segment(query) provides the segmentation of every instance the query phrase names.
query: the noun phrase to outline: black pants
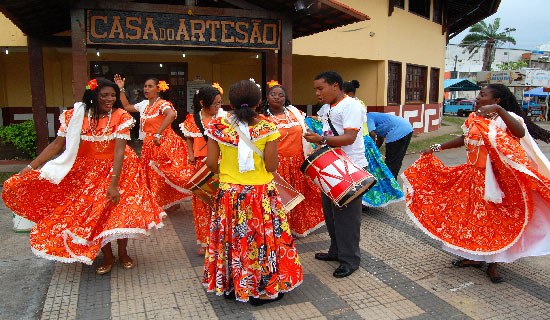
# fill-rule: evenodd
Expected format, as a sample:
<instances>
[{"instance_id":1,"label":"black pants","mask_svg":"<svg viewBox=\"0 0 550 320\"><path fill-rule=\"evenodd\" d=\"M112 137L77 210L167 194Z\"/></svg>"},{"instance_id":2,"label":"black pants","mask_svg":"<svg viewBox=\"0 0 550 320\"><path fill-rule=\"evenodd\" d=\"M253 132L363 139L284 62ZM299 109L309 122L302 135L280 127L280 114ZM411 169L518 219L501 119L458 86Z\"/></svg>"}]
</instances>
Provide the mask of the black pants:
<instances>
[{"instance_id":1,"label":"black pants","mask_svg":"<svg viewBox=\"0 0 550 320\"><path fill-rule=\"evenodd\" d=\"M402 165L403 159L406 154L407 149L410 143L411 138L413 133L411 133L400 139L390 143L386 143L386 153L385 162L387 166L397 180L397 178Z\"/></svg>"},{"instance_id":2,"label":"black pants","mask_svg":"<svg viewBox=\"0 0 550 320\"><path fill-rule=\"evenodd\" d=\"M328 254L333 257L337 257L342 264L346 264L353 269L358 269L361 258L359 245L360 237L360 231L362 208L362 197L358 197L343 207L338 207L333 203L331 199L322 193L322 203L325 219L331 242Z\"/></svg>"}]
</instances>

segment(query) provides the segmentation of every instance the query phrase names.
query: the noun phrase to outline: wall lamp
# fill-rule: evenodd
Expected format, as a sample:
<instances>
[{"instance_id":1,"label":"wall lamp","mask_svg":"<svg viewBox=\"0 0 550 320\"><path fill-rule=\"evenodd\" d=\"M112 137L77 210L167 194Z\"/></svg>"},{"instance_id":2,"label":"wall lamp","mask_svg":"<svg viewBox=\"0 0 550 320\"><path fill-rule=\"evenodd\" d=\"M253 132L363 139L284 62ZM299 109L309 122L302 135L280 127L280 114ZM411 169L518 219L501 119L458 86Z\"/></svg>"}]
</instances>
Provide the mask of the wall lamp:
<instances>
[{"instance_id":1,"label":"wall lamp","mask_svg":"<svg viewBox=\"0 0 550 320\"><path fill-rule=\"evenodd\" d=\"M310 10L309 9L313 6L314 2L314 1L301 0L297 0L294 4L295 11L298 13L302 13L307 15L311 14Z\"/></svg>"},{"instance_id":2,"label":"wall lamp","mask_svg":"<svg viewBox=\"0 0 550 320\"><path fill-rule=\"evenodd\" d=\"M98 56L100 56L100 52L98 48L96 48L96 56L100 57Z\"/></svg>"},{"instance_id":3,"label":"wall lamp","mask_svg":"<svg viewBox=\"0 0 550 320\"><path fill-rule=\"evenodd\" d=\"M8 55L9 54L9 50L8 47L5 47L5 54Z\"/></svg>"}]
</instances>

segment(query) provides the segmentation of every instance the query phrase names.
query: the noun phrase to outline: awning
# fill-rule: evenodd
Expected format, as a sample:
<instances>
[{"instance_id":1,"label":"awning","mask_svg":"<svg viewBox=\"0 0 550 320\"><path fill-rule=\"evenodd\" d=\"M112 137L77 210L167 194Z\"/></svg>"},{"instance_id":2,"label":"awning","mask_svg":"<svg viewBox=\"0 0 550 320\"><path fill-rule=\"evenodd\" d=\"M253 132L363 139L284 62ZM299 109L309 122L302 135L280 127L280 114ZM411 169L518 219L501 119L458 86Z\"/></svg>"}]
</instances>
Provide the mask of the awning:
<instances>
[{"instance_id":1,"label":"awning","mask_svg":"<svg viewBox=\"0 0 550 320\"><path fill-rule=\"evenodd\" d=\"M240 5L242 9L253 10L263 10L277 12L291 19L293 27L293 38L306 36L354 23L370 19L367 15L343 4L335 0L321 0L313 2L305 2L308 10L301 12L296 12L294 0L254 0L240 1L207 0L198 2L200 7L203 2L202 7L218 8L221 13L225 10L229 12L233 9L241 9L236 5ZM17 0L5 0L0 2L0 12L4 13L12 22L28 36L40 37L54 34L71 29L70 13L71 7L75 2L74 0L29 0L25 1ZM185 1L177 0L129 0L121 1L119 7L131 9L133 4L143 8L147 3L176 13L189 8L182 5ZM96 1L89 1L90 8L97 7ZM104 4L108 1L100 1L99 4Z\"/></svg>"},{"instance_id":2,"label":"awning","mask_svg":"<svg viewBox=\"0 0 550 320\"><path fill-rule=\"evenodd\" d=\"M482 88L475 83L467 79L447 79L445 80L444 81L444 91L474 91L479 90Z\"/></svg>"},{"instance_id":3,"label":"awning","mask_svg":"<svg viewBox=\"0 0 550 320\"><path fill-rule=\"evenodd\" d=\"M550 94L550 92L543 92L543 87L538 87L524 92L524 96L527 97L527 96L536 97L548 97Z\"/></svg>"}]
</instances>

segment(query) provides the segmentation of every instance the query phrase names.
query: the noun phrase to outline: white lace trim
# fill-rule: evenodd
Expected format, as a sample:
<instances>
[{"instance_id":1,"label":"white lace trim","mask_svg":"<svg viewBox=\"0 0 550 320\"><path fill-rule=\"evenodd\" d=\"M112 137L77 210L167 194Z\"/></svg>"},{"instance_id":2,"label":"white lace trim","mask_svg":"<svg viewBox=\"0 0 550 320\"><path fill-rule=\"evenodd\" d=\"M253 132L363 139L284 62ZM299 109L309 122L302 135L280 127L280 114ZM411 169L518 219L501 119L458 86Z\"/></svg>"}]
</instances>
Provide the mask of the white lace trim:
<instances>
[{"instance_id":1,"label":"white lace trim","mask_svg":"<svg viewBox=\"0 0 550 320\"><path fill-rule=\"evenodd\" d=\"M276 124L277 128L291 128L296 126L300 126L302 125L298 122L294 121L289 123Z\"/></svg>"},{"instance_id":2,"label":"white lace trim","mask_svg":"<svg viewBox=\"0 0 550 320\"><path fill-rule=\"evenodd\" d=\"M325 225L325 221L322 221L315 226L307 230L303 233L302 234L292 231L292 234L297 237L304 237L315 231L320 228L324 226Z\"/></svg>"},{"instance_id":3,"label":"white lace trim","mask_svg":"<svg viewBox=\"0 0 550 320\"><path fill-rule=\"evenodd\" d=\"M492 251L474 251L470 250L451 244L444 240L437 237L427 230L418 220L414 214L410 211L409 207L412 201L413 200L406 201L406 211L409 217L419 229L421 229L426 235L435 240L441 242L450 248L468 253L475 255L479 255L483 256L496 254L505 251L511 247L520 239L527 224L528 220L528 210L527 201L524 202L524 211L526 216L526 220L521 232L510 244L505 247L498 250ZM414 190L412 186L403 172L400 177L403 179L403 192L406 194L404 195L411 194L411 199L413 198ZM521 191L523 192L525 199L525 192Z\"/></svg>"},{"instance_id":4,"label":"white lace trim","mask_svg":"<svg viewBox=\"0 0 550 320\"><path fill-rule=\"evenodd\" d=\"M156 162L151 160L148 165L160 176L164 179L164 182L176 190L185 195L184 196L184 197L180 199L180 201L186 198L191 196L192 193L188 190L182 187L177 185L168 179L164 173L159 169Z\"/></svg>"},{"instance_id":5,"label":"white lace trim","mask_svg":"<svg viewBox=\"0 0 550 320\"><path fill-rule=\"evenodd\" d=\"M483 139L477 140L466 138L464 140L466 145L469 144L475 146L479 146L484 145L484 141Z\"/></svg>"},{"instance_id":6,"label":"white lace trim","mask_svg":"<svg viewBox=\"0 0 550 320\"><path fill-rule=\"evenodd\" d=\"M117 132L121 131L128 128L132 128L135 124L135 119L131 118L121 124L117 127Z\"/></svg>"}]
</instances>

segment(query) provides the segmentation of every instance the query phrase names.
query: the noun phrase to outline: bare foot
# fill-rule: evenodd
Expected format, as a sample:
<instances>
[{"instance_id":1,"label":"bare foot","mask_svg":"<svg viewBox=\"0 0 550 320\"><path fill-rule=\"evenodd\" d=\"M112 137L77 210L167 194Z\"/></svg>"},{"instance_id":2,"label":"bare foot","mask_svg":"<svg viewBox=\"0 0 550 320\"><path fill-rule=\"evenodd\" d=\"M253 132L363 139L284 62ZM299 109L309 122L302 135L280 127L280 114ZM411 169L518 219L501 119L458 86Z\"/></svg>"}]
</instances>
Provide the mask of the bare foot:
<instances>
[{"instance_id":1,"label":"bare foot","mask_svg":"<svg viewBox=\"0 0 550 320\"><path fill-rule=\"evenodd\" d=\"M200 256L204 256L205 254L206 248L202 246L199 246L197 250L198 255Z\"/></svg>"}]
</instances>

